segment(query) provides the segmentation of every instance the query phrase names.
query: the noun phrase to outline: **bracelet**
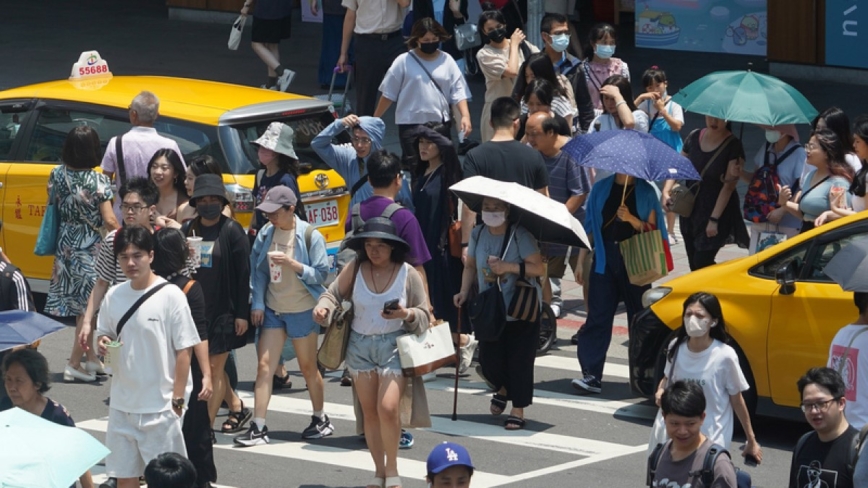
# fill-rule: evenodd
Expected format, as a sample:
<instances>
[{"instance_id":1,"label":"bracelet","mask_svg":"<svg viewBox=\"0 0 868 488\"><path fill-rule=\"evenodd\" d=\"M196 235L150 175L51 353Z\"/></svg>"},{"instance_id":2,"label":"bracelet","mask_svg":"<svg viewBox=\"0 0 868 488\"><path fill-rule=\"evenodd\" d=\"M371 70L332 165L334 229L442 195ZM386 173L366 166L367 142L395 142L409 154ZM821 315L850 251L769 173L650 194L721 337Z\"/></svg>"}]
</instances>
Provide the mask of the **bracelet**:
<instances>
[{"instance_id":1,"label":"bracelet","mask_svg":"<svg viewBox=\"0 0 868 488\"><path fill-rule=\"evenodd\" d=\"M712 216L710 216L708 220L711 222L716 223L720 222L719 221L719 219Z\"/></svg>"},{"instance_id":2,"label":"bracelet","mask_svg":"<svg viewBox=\"0 0 868 488\"><path fill-rule=\"evenodd\" d=\"M523 279L525 278L526 266L524 262L520 262L522 263L519 263L519 278Z\"/></svg>"},{"instance_id":3,"label":"bracelet","mask_svg":"<svg viewBox=\"0 0 868 488\"><path fill-rule=\"evenodd\" d=\"M469 245L469 243L463 242L462 244L461 242L461 247L464 248L468 247Z\"/></svg>"},{"instance_id":4,"label":"bracelet","mask_svg":"<svg viewBox=\"0 0 868 488\"><path fill-rule=\"evenodd\" d=\"M626 102L625 100L621 100L621 101L616 103L615 108L616 108L623 104L626 104Z\"/></svg>"}]
</instances>

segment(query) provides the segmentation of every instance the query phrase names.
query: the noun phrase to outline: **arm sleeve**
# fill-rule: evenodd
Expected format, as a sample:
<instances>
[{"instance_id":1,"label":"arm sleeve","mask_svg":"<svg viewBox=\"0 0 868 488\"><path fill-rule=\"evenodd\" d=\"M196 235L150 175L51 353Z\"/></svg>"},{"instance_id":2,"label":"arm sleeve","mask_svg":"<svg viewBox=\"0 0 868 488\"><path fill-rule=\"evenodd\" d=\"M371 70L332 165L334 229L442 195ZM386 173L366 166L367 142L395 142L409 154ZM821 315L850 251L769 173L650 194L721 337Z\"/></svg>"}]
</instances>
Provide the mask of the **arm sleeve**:
<instances>
[{"instance_id":1,"label":"arm sleeve","mask_svg":"<svg viewBox=\"0 0 868 488\"><path fill-rule=\"evenodd\" d=\"M572 158L567 158L567 186L568 190L571 195L582 195L590 192L590 183L585 170Z\"/></svg>"},{"instance_id":2,"label":"arm sleeve","mask_svg":"<svg viewBox=\"0 0 868 488\"><path fill-rule=\"evenodd\" d=\"M461 71L456 62L447 53L447 63L449 67L450 79L450 104L456 104L463 100L469 100L471 96L471 92Z\"/></svg>"},{"instance_id":3,"label":"arm sleeve","mask_svg":"<svg viewBox=\"0 0 868 488\"><path fill-rule=\"evenodd\" d=\"M647 133L649 130L649 121L648 117L646 113L639 110L633 112L635 123L634 130Z\"/></svg>"},{"instance_id":4,"label":"arm sleeve","mask_svg":"<svg viewBox=\"0 0 868 488\"><path fill-rule=\"evenodd\" d=\"M733 488L737 486L735 471L733 464L729 456L720 454L717 458L714 467L714 479L711 488Z\"/></svg>"},{"instance_id":5,"label":"arm sleeve","mask_svg":"<svg viewBox=\"0 0 868 488\"><path fill-rule=\"evenodd\" d=\"M432 259L418 221L412 213L405 209L402 209L397 212L405 213L409 215L400 227L396 228L397 234L409 244L409 252L407 258L407 262L415 267L420 266ZM393 215L393 221L395 220Z\"/></svg>"},{"instance_id":6,"label":"arm sleeve","mask_svg":"<svg viewBox=\"0 0 868 488\"><path fill-rule=\"evenodd\" d=\"M749 389L749 385L747 382L739 364L737 355L733 349L726 345L728 350L721 365L721 373L725 375L725 387L728 395L733 395Z\"/></svg>"},{"instance_id":7,"label":"arm sleeve","mask_svg":"<svg viewBox=\"0 0 868 488\"><path fill-rule=\"evenodd\" d=\"M594 107L588 90L587 83L582 66L578 66L573 88L577 109L578 110L579 126L582 132L587 132L595 117Z\"/></svg>"},{"instance_id":8,"label":"arm sleeve","mask_svg":"<svg viewBox=\"0 0 868 488\"><path fill-rule=\"evenodd\" d=\"M311 236L311 247L308 251L310 264L302 263L303 267L303 272L299 277L304 283L322 285L326 280L329 273L328 255L327 255L325 239L319 231L315 230Z\"/></svg>"},{"instance_id":9,"label":"arm sleeve","mask_svg":"<svg viewBox=\"0 0 868 488\"><path fill-rule=\"evenodd\" d=\"M387 72L380 85L379 89L384 97L392 101L397 101L403 86L404 79L406 75L406 64L407 54L402 54L396 58Z\"/></svg>"},{"instance_id":10,"label":"arm sleeve","mask_svg":"<svg viewBox=\"0 0 868 488\"><path fill-rule=\"evenodd\" d=\"M534 183L534 189L538 190L548 186L549 184L549 177L548 172L541 154L537 151L533 151L536 153L536 157L533 162L535 168Z\"/></svg>"},{"instance_id":11,"label":"arm sleeve","mask_svg":"<svg viewBox=\"0 0 868 488\"><path fill-rule=\"evenodd\" d=\"M226 257L232 260L231 265L234 271L233 276L228 279L235 279L235 295L232 299L234 303L235 318L240 319L248 320L250 311L249 294L250 272L249 258L250 256L250 247L249 240L241 227L237 222L230 220L226 225L232 225L230 240L231 251Z\"/></svg>"},{"instance_id":12,"label":"arm sleeve","mask_svg":"<svg viewBox=\"0 0 868 488\"><path fill-rule=\"evenodd\" d=\"M464 161L462 165L462 179L466 179L478 175L478 170L477 165L474 158L473 149L466 154Z\"/></svg>"},{"instance_id":13,"label":"arm sleeve","mask_svg":"<svg viewBox=\"0 0 868 488\"><path fill-rule=\"evenodd\" d=\"M261 254L269 251L265 246L265 241L266 232L259 231L256 236L250 255L251 291L251 310L265 310L264 299L265 291L269 281L269 274L266 268L257 265L260 261Z\"/></svg>"},{"instance_id":14,"label":"arm sleeve","mask_svg":"<svg viewBox=\"0 0 868 488\"><path fill-rule=\"evenodd\" d=\"M671 112L671 116L677 120L684 122L684 117L683 108L678 104L674 102L670 102Z\"/></svg>"},{"instance_id":15,"label":"arm sleeve","mask_svg":"<svg viewBox=\"0 0 868 488\"><path fill-rule=\"evenodd\" d=\"M486 79L498 80L502 78L508 62L508 58L493 52L487 49L481 49L476 56L478 64Z\"/></svg>"},{"instance_id":16,"label":"arm sleeve","mask_svg":"<svg viewBox=\"0 0 868 488\"><path fill-rule=\"evenodd\" d=\"M115 148L116 146L116 137L111 138L108 143L106 147L106 151L101 163L100 168L105 172L115 173L117 171L116 154Z\"/></svg>"},{"instance_id":17,"label":"arm sleeve","mask_svg":"<svg viewBox=\"0 0 868 488\"><path fill-rule=\"evenodd\" d=\"M350 10L355 11L357 10L358 6L357 0L342 0L342 1L341 5L346 8Z\"/></svg>"},{"instance_id":18,"label":"arm sleeve","mask_svg":"<svg viewBox=\"0 0 868 488\"><path fill-rule=\"evenodd\" d=\"M113 249L114 240L116 233L112 232L107 235L100 246L95 265L98 278L110 284L114 284L115 275L116 260L114 256Z\"/></svg>"},{"instance_id":19,"label":"arm sleeve","mask_svg":"<svg viewBox=\"0 0 868 488\"><path fill-rule=\"evenodd\" d=\"M338 118L311 140L310 146L323 161L338 173L346 180L348 179L349 170L348 166L353 160L353 158L347 158L339 146L332 144L333 138L345 130L343 122Z\"/></svg>"},{"instance_id":20,"label":"arm sleeve","mask_svg":"<svg viewBox=\"0 0 868 488\"><path fill-rule=\"evenodd\" d=\"M111 186L111 181L106 175L102 174L97 174L97 188L96 190L97 202L101 203L103 202L112 200L114 195Z\"/></svg>"},{"instance_id":21,"label":"arm sleeve","mask_svg":"<svg viewBox=\"0 0 868 488\"><path fill-rule=\"evenodd\" d=\"M537 240L527 230L522 227L519 227L516 232L515 240L518 247L518 250L522 260L524 260L528 257L540 253Z\"/></svg>"},{"instance_id":22,"label":"arm sleeve","mask_svg":"<svg viewBox=\"0 0 868 488\"><path fill-rule=\"evenodd\" d=\"M194 346L200 342L199 334L186 298L181 290L176 287L171 289L171 294L167 293L165 295L164 299L168 301L170 321L172 329L172 346L175 351L182 350ZM160 293L165 293L162 289Z\"/></svg>"},{"instance_id":23,"label":"arm sleeve","mask_svg":"<svg viewBox=\"0 0 868 488\"><path fill-rule=\"evenodd\" d=\"M205 302L204 293L201 286L198 282L194 282L188 291L186 296L192 319L198 333L199 340L203 341L208 339L207 332L207 321L205 311Z\"/></svg>"},{"instance_id":24,"label":"arm sleeve","mask_svg":"<svg viewBox=\"0 0 868 488\"><path fill-rule=\"evenodd\" d=\"M20 271L15 271L11 278L14 286L9 287L10 292L15 295L8 297L8 302L15 304L15 309L25 311L36 311L34 304L31 299L31 293L27 282L23 275Z\"/></svg>"},{"instance_id":25,"label":"arm sleeve","mask_svg":"<svg viewBox=\"0 0 868 488\"><path fill-rule=\"evenodd\" d=\"M106 294L103 301L101 309L101 313L98 314L97 321L97 329L96 333L97 337L102 336L108 336L114 340L118 337L115 333L115 324L112 324L110 310L110 302L113 294L111 288Z\"/></svg>"}]
</instances>

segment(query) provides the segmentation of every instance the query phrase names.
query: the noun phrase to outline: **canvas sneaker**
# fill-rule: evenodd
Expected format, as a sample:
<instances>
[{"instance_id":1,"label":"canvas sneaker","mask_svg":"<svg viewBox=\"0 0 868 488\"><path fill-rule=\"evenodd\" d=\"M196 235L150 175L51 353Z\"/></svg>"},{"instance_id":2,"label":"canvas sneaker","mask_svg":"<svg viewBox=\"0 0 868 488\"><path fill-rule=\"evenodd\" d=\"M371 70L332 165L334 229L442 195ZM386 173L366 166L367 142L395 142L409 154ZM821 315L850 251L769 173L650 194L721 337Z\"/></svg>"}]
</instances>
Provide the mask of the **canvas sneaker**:
<instances>
[{"instance_id":1,"label":"canvas sneaker","mask_svg":"<svg viewBox=\"0 0 868 488\"><path fill-rule=\"evenodd\" d=\"M294 71L288 69L284 69L283 73L279 76L277 80L277 84L278 90L282 92L286 92L286 91L296 75Z\"/></svg>"},{"instance_id":2,"label":"canvas sneaker","mask_svg":"<svg viewBox=\"0 0 868 488\"><path fill-rule=\"evenodd\" d=\"M601 382L592 375L586 375L580 379L573 379L571 383L573 387L581 393L587 393L600 394L602 387Z\"/></svg>"},{"instance_id":3,"label":"canvas sneaker","mask_svg":"<svg viewBox=\"0 0 868 488\"><path fill-rule=\"evenodd\" d=\"M402 428L399 443L399 449L409 449L413 447L414 443L414 438L412 434L403 429Z\"/></svg>"},{"instance_id":4,"label":"canvas sneaker","mask_svg":"<svg viewBox=\"0 0 868 488\"><path fill-rule=\"evenodd\" d=\"M471 365L474 353L478 345L478 341L471 335L469 338L468 343L464 346L459 348L459 355L460 359L459 370L459 374L465 373Z\"/></svg>"},{"instance_id":5,"label":"canvas sneaker","mask_svg":"<svg viewBox=\"0 0 868 488\"><path fill-rule=\"evenodd\" d=\"M302 439L317 439L326 437L332 435L335 429L327 415L323 414L323 418L311 415L312 423L302 432Z\"/></svg>"},{"instance_id":6,"label":"canvas sneaker","mask_svg":"<svg viewBox=\"0 0 868 488\"><path fill-rule=\"evenodd\" d=\"M268 430L267 426L263 426L261 432L254 421L250 423L247 433L234 438L234 443L241 446L246 447L268 444L270 441L268 435Z\"/></svg>"}]
</instances>

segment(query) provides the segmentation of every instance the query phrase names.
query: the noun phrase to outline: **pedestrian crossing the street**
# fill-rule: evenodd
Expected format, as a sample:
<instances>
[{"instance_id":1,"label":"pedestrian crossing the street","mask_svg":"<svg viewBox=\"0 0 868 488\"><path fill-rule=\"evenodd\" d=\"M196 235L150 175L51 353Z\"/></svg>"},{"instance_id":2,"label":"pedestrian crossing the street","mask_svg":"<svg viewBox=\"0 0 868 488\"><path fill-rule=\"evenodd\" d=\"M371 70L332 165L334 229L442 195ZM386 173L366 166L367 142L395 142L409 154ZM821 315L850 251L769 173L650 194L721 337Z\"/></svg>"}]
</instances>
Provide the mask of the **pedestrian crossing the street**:
<instances>
[{"instance_id":1,"label":"pedestrian crossing the street","mask_svg":"<svg viewBox=\"0 0 868 488\"><path fill-rule=\"evenodd\" d=\"M449 440L467 445L477 465L472 482L473 487L528 486L522 483L586 466L643 452L647 449L647 442L627 442L589 434L586 438L565 434L553 424L549 428L506 431L500 422L491 422L486 410L470 409L469 404L487 405L491 392L478 377L461 378L458 390L460 413L456 422L440 408L454 393L454 380L444 369L437 378L426 384L432 415L432 427L412 431L418 440L426 439L428 444ZM337 402L328 393L335 388L340 371L327 374L325 411L336 426L336 433L327 439L300 441L297 432L310 418L311 406L306 394L274 394L269 404L268 413L271 443L245 448L234 446L230 435L218 435L214 459L242 456L265 456L275 467L297 462L325 464L323 472L328 473L328 468L356 473L357 486L363 486L371 475L372 460L360 437L355 434L355 416L351 401ZM603 419L608 422L617 417L650 422L656 412L656 407L594 396L586 397L539 388L535 389L533 410L553 409L569 418L580 415ZM399 471L407 486L421 486L426 474L425 458L430 449L421 442L412 451L399 451ZM575 357L550 355L537 358L536 371L570 378L577 366ZM520 455L531 462L518 463L514 466L484 462L489 452L513 456ZM94 433L104 433L107 427L107 417L77 422L78 427ZM606 374L622 380L628 375L626 365L609 362ZM255 486L241 484L220 468L226 463L218 463L219 479L229 484L216 486ZM253 391L242 389L237 392L245 405L253 407ZM94 473L97 480L104 479L104 467L98 466ZM323 478L321 486L339 486ZM281 486L299 486L292 482Z\"/></svg>"}]
</instances>

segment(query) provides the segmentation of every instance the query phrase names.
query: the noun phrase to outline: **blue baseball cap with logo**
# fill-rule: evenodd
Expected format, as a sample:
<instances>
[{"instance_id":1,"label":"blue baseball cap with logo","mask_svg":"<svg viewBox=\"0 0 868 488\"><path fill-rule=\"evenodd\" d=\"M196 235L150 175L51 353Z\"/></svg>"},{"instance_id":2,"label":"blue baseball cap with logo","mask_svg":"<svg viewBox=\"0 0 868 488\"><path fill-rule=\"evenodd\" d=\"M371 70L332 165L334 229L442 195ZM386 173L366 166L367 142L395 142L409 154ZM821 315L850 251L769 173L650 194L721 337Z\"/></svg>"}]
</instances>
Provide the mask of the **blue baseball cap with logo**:
<instances>
[{"instance_id":1,"label":"blue baseball cap with logo","mask_svg":"<svg viewBox=\"0 0 868 488\"><path fill-rule=\"evenodd\" d=\"M455 443L448 442L444 442L435 447L428 456L427 463L427 472L430 474L438 474L445 470L454 466L464 466L472 470L476 469L473 465L468 451L462 446Z\"/></svg>"}]
</instances>

